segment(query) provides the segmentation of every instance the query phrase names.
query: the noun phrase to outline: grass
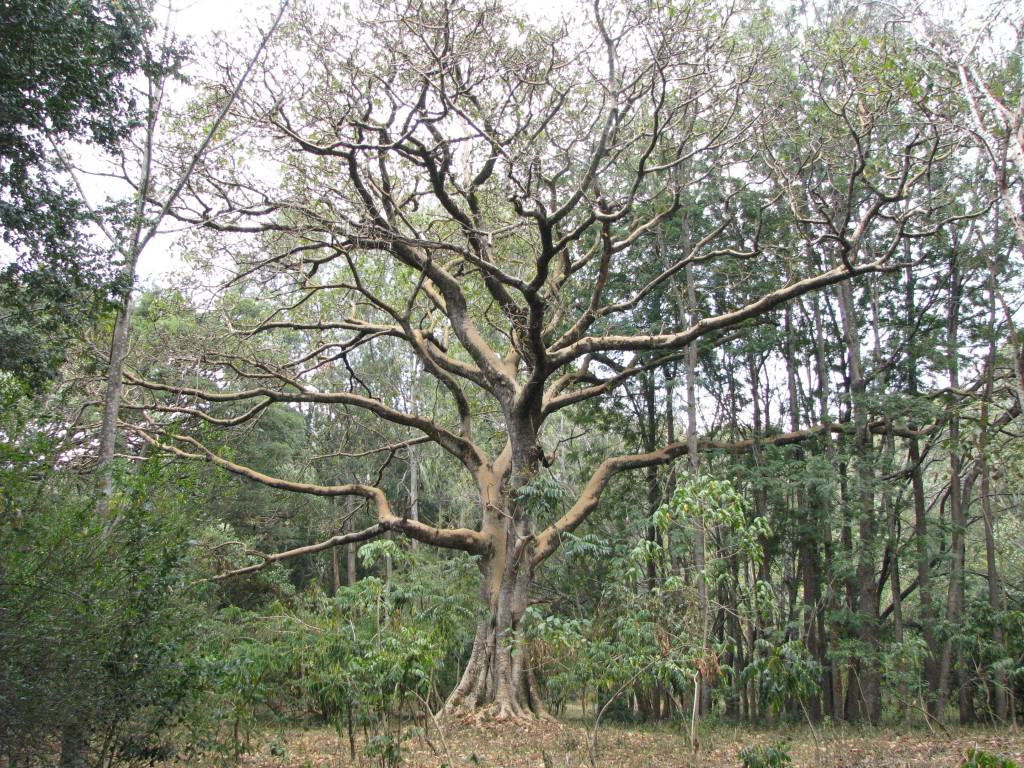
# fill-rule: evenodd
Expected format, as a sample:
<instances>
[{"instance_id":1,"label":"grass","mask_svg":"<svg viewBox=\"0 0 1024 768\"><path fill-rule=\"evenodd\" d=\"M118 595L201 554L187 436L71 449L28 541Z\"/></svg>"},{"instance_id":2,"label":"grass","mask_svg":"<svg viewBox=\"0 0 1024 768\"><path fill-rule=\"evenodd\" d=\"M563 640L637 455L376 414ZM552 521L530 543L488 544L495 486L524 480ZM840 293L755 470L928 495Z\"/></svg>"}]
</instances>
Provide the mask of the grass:
<instances>
[{"instance_id":1,"label":"grass","mask_svg":"<svg viewBox=\"0 0 1024 768\"><path fill-rule=\"evenodd\" d=\"M598 733L595 765L599 768L682 768L740 766L739 751L747 745L786 742L796 768L938 768L959 766L967 749L974 746L1024 764L1024 736L1008 729L951 729L948 735L901 728L824 727L819 729L820 753L807 726L778 727L759 729L744 725L709 724L702 729L702 750L694 755L682 730L668 726L645 727L608 723ZM402 768L472 768L590 768L587 727L579 722L534 722L518 724L450 722L442 725L443 740L431 724L429 732L410 736L402 746ZM305 730L297 729L265 734L258 750L242 758L238 768L369 768L380 764L361 755L361 740L354 761L349 758L348 744L328 728Z\"/></svg>"}]
</instances>

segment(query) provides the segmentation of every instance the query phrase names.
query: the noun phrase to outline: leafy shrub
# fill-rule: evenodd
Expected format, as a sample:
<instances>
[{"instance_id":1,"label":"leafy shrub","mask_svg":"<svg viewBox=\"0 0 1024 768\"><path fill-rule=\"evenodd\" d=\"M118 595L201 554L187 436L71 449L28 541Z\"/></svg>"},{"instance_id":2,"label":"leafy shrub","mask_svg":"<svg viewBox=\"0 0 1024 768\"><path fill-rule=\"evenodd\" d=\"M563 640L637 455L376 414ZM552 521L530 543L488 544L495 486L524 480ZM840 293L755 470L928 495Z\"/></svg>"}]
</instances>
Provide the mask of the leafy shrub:
<instances>
[{"instance_id":1,"label":"leafy shrub","mask_svg":"<svg viewBox=\"0 0 1024 768\"><path fill-rule=\"evenodd\" d=\"M1017 763L1007 758L984 751L975 747L966 750L964 761L960 764L962 768L1019 768Z\"/></svg>"},{"instance_id":2,"label":"leafy shrub","mask_svg":"<svg viewBox=\"0 0 1024 768\"><path fill-rule=\"evenodd\" d=\"M315 588L299 594L282 593L282 599L255 612L233 605L221 610L207 638L201 661L205 700L189 723L196 748L233 760L257 746L254 737L270 721L314 718L333 727L340 737L347 737L351 758L356 757L355 732L360 727L368 736L367 756L379 765L397 765L409 726L432 698L431 707L439 707L438 690L447 690L447 679L457 673L458 654L468 639L465 628L472 616L466 605L472 594L463 588L470 564L450 559L425 570L423 578L405 580L397 570L391 584L369 576L329 597ZM397 565L407 553L392 547L367 547L366 558L390 555Z\"/></svg>"},{"instance_id":3,"label":"leafy shrub","mask_svg":"<svg viewBox=\"0 0 1024 768\"><path fill-rule=\"evenodd\" d=\"M39 464L50 448L27 450L27 443L5 445L8 460L0 469L0 627L0 753L14 765L52 756L62 742L97 764L144 762L156 753L170 754L174 748L163 741L192 702L198 679L193 650L203 608L191 591L185 517L175 499L153 489L167 485L155 461L118 477L113 504L116 523L106 526L97 514L94 494Z\"/></svg>"},{"instance_id":4,"label":"leafy shrub","mask_svg":"<svg viewBox=\"0 0 1024 768\"><path fill-rule=\"evenodd\" d=\"M750 745L740 750L739 755L743 768L781 768L792 765L792 760L785 742L777 742L770 745Z\"/></svg>"},{"instance_id":5,"label":"leafy shrub","mask_svg":"<svg viewBox=\"0 0 1024 768\"><path fill-rule=\"evenodd\" d=\"M394 768L401 764L401 744L399 740L388 734L379 734L370 738L364 749L365 754L379 768Z\"/></svg>"},{"instance_id":6,"label":"leafy shrub","mask_svg":"<svg viewBox=\"0 0 1024 768\"><path fill-rule=\"evenodd\" d=\"M752 681L759 686L761 697L774 714L784 711L787 701L794 699L802 704L818 693L821 667L811 656L802 642L795 640L773 643L760 638L756 644L757 655L743 671L741 679L744 683Z\"/></svg>"}]
</instances>

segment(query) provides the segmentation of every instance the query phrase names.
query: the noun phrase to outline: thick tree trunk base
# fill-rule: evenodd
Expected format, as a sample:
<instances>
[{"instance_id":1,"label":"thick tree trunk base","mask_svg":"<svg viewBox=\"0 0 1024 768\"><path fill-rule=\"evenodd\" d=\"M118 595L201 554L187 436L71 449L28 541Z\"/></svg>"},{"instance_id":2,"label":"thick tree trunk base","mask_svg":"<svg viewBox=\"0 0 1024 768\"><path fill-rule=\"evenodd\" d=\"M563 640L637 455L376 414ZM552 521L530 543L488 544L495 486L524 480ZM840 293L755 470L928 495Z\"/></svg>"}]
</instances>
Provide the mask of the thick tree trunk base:
<instances>
[{"instance_id":1,"label":"thick tree trunk base","mask_svg":"<svg viewBox=\"0 0 1024 768\"><path fill-rule=\"evenodd\" d=\"M508 722L515 721L552 720L541 700L537 684L530 664L527 644L520 638L508 641L485 621L478 624L471 655L459 683L446 702L443 713L448 718L482 721Z\"/></svg>"}]
</instances>

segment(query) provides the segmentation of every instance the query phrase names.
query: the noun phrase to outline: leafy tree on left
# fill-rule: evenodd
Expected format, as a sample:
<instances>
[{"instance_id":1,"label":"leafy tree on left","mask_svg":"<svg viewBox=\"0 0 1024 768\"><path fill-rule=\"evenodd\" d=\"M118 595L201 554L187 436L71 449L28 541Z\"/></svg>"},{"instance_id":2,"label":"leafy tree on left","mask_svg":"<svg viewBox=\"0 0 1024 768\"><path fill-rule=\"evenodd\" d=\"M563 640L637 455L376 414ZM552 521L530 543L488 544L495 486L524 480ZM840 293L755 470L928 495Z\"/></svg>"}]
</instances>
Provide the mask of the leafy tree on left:
<instances>
[{"instance_id":1,"label":"leafy tree on left","mask_svg":"<svg viewBox=\"0 0 1024 768\"><path fill-rule=\"evenodd\" d=\"M0 368L35 382L52 376L61 360L62 340L70 323L101 308L105 299L116 289L117 265L87 236L92 215L60 165L61 149L77 142L114 153L137 121L138 112L129 81L133 74L148 70L146 38L152 27L149 5L143 2L107 0L11 0L0 5L0 231L4 243L0 251Z\"/></svg>"}]
</instances>

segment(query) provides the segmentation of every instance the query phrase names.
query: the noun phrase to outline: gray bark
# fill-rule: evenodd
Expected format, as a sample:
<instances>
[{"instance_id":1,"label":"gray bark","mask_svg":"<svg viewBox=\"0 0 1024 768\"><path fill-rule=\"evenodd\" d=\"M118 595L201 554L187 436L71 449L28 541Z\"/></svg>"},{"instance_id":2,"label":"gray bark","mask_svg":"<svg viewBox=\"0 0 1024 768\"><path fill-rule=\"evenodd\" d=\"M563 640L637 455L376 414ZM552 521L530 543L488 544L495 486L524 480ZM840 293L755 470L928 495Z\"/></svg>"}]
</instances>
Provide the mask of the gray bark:
<instances>
[{"instance_id":1,"label":"gray bark","mask_svg":"<svg viewBox=\"0 0 1024 768\"><path fill-rule=\"evenodd\" d=\"M856 576L856 609L859 614L859 640L867 647L867 656L859 661L857 668L857 686L861 713L871 724L877 724L881 717L881 672L874 657L879 645L879 603L875 573L878 528L873 493L874 475L872 464L873 441L868 426L867 406L865 402L866 388L860 345L860 330L853 298L852 286L848 282L840 285L838 290L840 314L848 355L848 367L855 434L855 470L856 486L851 503L855 505L858 516L859 547Z\"/></svg>"}]
</instances>

